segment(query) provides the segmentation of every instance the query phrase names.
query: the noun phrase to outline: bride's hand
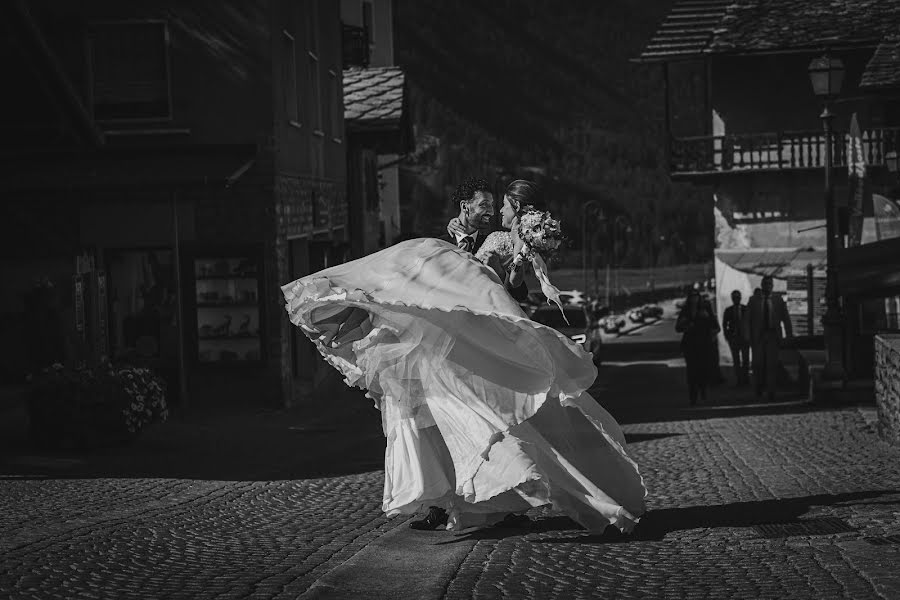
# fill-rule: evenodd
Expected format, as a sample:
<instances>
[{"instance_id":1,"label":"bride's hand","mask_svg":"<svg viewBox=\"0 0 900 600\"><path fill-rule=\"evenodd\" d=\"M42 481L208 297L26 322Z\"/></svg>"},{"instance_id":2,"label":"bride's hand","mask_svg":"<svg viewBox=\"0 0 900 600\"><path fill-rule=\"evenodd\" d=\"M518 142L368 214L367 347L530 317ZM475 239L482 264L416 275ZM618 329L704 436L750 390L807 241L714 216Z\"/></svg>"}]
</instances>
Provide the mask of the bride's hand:
<instances>
[{"instance_id":1,"label":"bride's hand","mask_svg":"<svg viewBox=\"0 0 900 600\"><path fill-rule=\"evenodd\" d=\"M322 334L317 338L324 346L337 347L361 339L371 331L371 326L368 319L368 313L364 310L357 307L346 307L338 313L316 322L315 325Z\"/></svg>"},{"instance_id":2,"label":"bride's hand","mask_svg":"<svg viewBox=\"0 0 900 600\"><path fill-rule=\"evenodd\" d=\"M518 230L518 218L515 218L511 225L510 233L512 238L513 244L513 257L517 256L521 252L525 245L525 242L519 237Z\"/></svg>"},{"instance_id":3,"label":"bride's hand","mask_svg":"<svg viewBox=\"0 0 900 600\"><path fill-rule=\"evenodd\" d=\"M454 217L448 224L447 231L451 238L455 236L465 236L469 234L462 225L462 224L458 217Z\"/></svg>"}]
</instances>

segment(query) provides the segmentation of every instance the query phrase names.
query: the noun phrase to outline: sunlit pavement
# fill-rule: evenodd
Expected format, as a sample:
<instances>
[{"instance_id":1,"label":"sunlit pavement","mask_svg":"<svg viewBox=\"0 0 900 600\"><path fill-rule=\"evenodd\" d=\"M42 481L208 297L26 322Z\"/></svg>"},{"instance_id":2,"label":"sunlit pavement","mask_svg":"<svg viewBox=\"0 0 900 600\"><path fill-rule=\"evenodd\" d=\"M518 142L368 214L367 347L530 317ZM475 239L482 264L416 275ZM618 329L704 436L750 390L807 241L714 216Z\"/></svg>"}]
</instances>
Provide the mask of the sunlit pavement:
<instances>
[{"instance_id":1,"label":"sunlit pavement","mask_svg":"<svg viewBox=\"0 0 900 600\"><path fill-rule=\"evenodd\" d=\"M646 357L632 347L626 361L609 359L591 393L622 422L649 491L647 514L631 536L591 536L551 509L533 510L530 529L491 529L460 534L408 530L405 519L386 519L380 512L382 475L378 467L383 446L377 414L362 397L355 412L310 424L308 415L274 411L172 421L123 451L79 455L44 454L8 443L0 472L0 598L290 598L303 597L430 598L896 598L900 590L900 451L877 440L872 407L817 408L789 395L774 403L759 403L747 391L725 384L714 388L704 406L687 406L683 366L666 341L657 341L670 349L667 357L655 342Z\"/></svg>"}]
</instances>

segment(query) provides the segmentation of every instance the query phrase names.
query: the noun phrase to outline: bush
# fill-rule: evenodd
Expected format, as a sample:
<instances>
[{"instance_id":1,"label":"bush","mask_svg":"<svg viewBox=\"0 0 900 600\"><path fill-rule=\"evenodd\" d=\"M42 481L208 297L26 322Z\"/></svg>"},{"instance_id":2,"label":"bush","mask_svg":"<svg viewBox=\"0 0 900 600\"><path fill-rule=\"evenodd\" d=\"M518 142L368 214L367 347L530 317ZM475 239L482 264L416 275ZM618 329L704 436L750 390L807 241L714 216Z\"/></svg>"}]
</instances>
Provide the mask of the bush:
<instances>
[{"instance_id":1,"label":"bush","mask_svg":"<svg viewBox=\"0 0 900 600\"><path fill-rule=\"evenodd\" d=\"M118 367L105 362L95 366L81 369L73 369L57 363L31 378L27 404L32 438L39 446L65 448L85 448L123 444L131 440L146 426L156 421L164 421L168 416L164 382L148 369L126 366Z\"/></svg>"}]
</instances>

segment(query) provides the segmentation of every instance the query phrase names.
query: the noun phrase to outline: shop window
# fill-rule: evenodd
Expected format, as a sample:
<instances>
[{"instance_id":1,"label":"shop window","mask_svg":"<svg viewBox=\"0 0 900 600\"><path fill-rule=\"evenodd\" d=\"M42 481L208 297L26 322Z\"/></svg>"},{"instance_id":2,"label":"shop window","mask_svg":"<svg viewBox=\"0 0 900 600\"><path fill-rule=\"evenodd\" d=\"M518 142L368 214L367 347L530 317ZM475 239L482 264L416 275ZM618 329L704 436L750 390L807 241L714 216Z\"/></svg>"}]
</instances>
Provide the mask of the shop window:
<instances>
[{"instance_id":1,"label":"shop window","mask_svg":"<svg viewBox=\"0 0 900 600\"><path fill-rule=\"evenodd\" d=\"M173 361L177 358L177 319L175 282L172 251L166 249L115 250L107 253L106 261L108 273L109 330L111 355L115 359L138 362Z\"/></svg>"}]
</instances>

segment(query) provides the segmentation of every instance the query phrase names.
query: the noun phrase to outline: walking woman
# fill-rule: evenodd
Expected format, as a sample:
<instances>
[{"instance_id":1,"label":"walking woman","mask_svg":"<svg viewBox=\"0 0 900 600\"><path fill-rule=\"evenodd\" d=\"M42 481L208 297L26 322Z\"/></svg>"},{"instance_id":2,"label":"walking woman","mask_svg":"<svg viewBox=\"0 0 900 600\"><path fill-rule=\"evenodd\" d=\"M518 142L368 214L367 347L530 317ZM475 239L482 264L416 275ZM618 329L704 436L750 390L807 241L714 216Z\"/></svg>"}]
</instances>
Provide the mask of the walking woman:
<instances>
[{"instance_id":1,"label":"walking woman","mask_svg":"<svg viewBox=\"0 0 900 600\"><path fill-rule=\"evenodd\" d=\"M676 331L682 334L681 349L685 357L690 405L696 405L698 398L705 401L707 389L713 376L712 361L710 354L712 350L711 340L719 333L720 327L709 301L703 299L697 290L691 290L676 321Z\"/></svg>"}]
</instances>

